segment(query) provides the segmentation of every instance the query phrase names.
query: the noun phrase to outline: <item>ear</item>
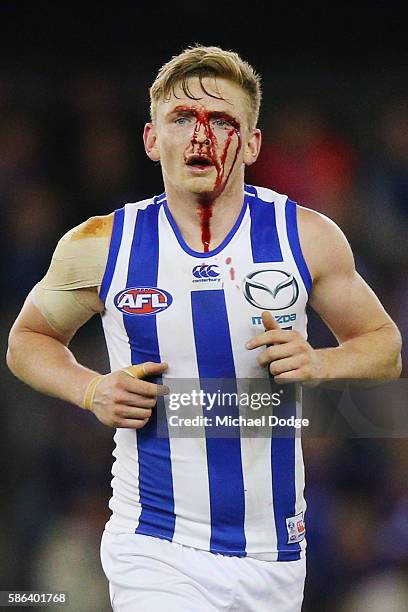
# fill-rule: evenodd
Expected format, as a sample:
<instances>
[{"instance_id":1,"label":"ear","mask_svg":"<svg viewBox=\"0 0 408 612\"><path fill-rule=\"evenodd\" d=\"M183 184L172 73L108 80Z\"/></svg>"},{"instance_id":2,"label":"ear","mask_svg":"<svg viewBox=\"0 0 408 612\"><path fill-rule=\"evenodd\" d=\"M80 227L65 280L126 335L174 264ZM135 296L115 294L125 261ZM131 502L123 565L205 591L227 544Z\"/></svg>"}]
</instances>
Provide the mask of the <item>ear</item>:
<instances>
[{"instance_id":1,"label":"ear","mask_svg":"<svg viewBox=\"0 0 408 612\"><path fill-rule=\"evenodd\" d=\"M245 148L244 155L244 162L247 166L251 165L255 162L258 157L260 151L262 140L262 135L260 130L256 128L251 131L248 141Z\"/></svg>"},{"instance_id":2,"label":"ear","mask_svg":"<svg viewBox=\"0 0 408 612\"><path fill-rule=\"evenodd\" d=\"M147 123L144 128L143 137L144 144L146 153L152 161L160 161L160 156L157 138L155 127L153 123Z\"/></svg>"}]
</instances>

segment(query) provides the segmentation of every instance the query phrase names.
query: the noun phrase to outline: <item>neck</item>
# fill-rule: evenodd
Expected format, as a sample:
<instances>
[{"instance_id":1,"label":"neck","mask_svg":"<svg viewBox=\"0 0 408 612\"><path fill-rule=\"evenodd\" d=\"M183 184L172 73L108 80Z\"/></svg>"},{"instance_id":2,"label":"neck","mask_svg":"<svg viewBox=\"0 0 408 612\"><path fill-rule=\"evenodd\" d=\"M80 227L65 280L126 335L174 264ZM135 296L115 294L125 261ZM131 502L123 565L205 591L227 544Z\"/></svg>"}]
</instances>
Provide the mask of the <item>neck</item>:
<instances>
[{"instance_id":1,"label":"neck","mask_svg":"<svg viewBox=\"0 0 408 612\"><path fill-rule=\"evenodd\" d=\"M205 194L181 193L176 189L166 188L167 202L171 213L185 241L192 250L206 252L216 248L224 239L235 223L242 208L244 197L244 187L242 183L233 188L224 190L219 195Z\"/></svg>"}]
</instances>

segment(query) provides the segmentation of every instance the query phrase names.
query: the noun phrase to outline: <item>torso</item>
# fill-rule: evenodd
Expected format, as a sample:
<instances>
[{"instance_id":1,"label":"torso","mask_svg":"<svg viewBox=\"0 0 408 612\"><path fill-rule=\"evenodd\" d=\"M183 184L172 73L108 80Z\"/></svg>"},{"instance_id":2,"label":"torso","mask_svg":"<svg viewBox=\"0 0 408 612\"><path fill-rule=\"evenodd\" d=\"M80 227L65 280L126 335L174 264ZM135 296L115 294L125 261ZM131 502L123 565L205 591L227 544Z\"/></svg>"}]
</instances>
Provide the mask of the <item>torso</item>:
<instances>
[{"instance_id":1,"label":"torso","mask_svg":"<svg viewBox=\"0 0 408 612\"><path fill-rule=\"evenodd\" d=\"M228 380L227 389L238 394L249 379L262 379L270 385L267 372L258 365L255 352L244 349L246 341L263 330L260 316L263 309L270 309L282 327L297 329L306 337L306 305L312 281L301 252L296 223L296 205L273 191L247 186L244 205L234 228L216 249L207 253L193 252L184 242L170 214L164 196L136 204L130 204L116 213L108 262L100 293L105 305L103 321L112 370L143 361L166 361L170 366L163 381L174 390L182 378L193 382L189 387L214 392L220 378ZM290 542L289 523L303 520L303 466L300 439L262 437L213 438L209 425L197 426L192 438L168 436L167 419L173 412L160 401L149 424L140 430L117 429L111 507L113 514L107 526L108 531L141 533L224 554L247 555L270 560L292 560L302 555L305 547L303 534L297 533ZM284 409L296 415L300 409L294 396L287 398ZM228 415L238 416L242 407L231 406ZM193 414L208 414L204 406L193 409ZM215 405L211 415L221 414L225 408Z\"/></svg>"}]
</instances>

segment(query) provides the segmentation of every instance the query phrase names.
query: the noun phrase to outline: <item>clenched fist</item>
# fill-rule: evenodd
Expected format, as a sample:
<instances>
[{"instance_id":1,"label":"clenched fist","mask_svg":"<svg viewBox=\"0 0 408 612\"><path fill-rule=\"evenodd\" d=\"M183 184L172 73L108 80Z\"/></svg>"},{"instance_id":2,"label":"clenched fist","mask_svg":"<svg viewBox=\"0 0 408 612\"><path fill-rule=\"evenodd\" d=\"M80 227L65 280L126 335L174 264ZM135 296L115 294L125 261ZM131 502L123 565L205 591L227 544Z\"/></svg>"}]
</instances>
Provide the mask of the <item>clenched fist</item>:
<instances>
[{"instance_id":1,"label":"clenched fist","mask_svg":"<svg viewBox=\"0 0 408 612\"><path fill-rule=\"evenodd\" d=\"M165 395L169 392L167 387L142 380L142 378L152 376L160 376L168 367L166 363L145 362L136 366L131 366L94 379L89 384L85 396L84 405L92 411L101 423L112 427L140 429L147 423L157 402L157 397Z\"/></svg>"},{"instance_id":2,"label":"clenched fist","mask_svg":"<svg viewBox=\"0 0 408 612\"><path fill-rule=\"evenodd\" d=\"M252 339L246 344L246 348L250 350L261 347L267 346L258 356L258 361L261 366L268 366L269 370L275 381L281 384L302 381L312 381L324 377L323 365L319 357L319 353L308 343L298 331L282 330L270 312L264 310L262 317L265 331Z\"/></svg>"}]
</instances>

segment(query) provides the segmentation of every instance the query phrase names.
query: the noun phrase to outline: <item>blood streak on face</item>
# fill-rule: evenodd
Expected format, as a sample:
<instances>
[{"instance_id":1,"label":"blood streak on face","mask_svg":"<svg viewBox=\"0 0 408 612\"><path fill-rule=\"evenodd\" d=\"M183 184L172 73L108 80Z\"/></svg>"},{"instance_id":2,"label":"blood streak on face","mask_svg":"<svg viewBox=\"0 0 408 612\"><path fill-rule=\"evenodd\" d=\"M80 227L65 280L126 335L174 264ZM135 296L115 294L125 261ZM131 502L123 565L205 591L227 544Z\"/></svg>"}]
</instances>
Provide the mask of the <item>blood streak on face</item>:
<instances>
[{"instance_id":1,"label":"blood streak on face","mask_svg":"<svg viewBox=\"0 0 408 612\"><path fill-rule=\"evenodd\" d=\"M204 248L204 252L208 252L211 239L210 222L212 215L212 206L214 201L224 190L235 165L241 146L240 125L238 121L226 113L204 110L195 106L180 106L174 109L179 112L187 112L193 115L196 121L190 143L184 152L184 159L186 163L190 154L202 155L208 157L214 166L217 174L212 192L204 194L200 204L199 213L201 224L201 237ZM211 119L224 119L227 123L226 136L222 151L218 152L219 147L217 137L211 125ZM237 136L237 147L227 175L225 177L225 165L229 149L234 136ZM198 142L198 136L202 128L205 135L204 142Z\"/></svg>"}]
</instances>

